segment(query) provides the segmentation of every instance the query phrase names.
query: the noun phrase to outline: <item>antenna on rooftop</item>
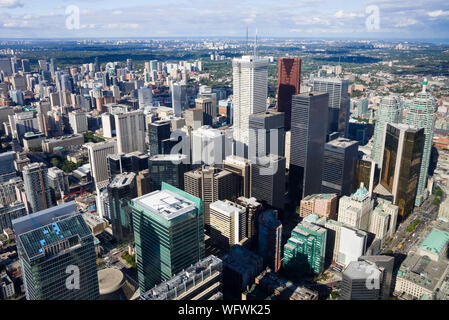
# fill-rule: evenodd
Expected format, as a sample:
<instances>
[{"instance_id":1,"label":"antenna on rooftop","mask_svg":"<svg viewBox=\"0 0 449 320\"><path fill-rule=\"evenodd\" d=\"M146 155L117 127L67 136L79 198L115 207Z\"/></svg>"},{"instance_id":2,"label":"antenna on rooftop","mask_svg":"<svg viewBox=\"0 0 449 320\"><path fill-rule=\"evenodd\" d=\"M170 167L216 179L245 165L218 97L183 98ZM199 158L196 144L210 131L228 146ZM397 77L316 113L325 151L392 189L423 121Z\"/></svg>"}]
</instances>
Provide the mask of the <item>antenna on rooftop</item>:
<instances>
[{"instance_id":1,"label":"antenna on rooftop","mask_svg":"<svg viewBox=\"0 0 449 320\"><path fill-rule=\"evenodd\" d=\"M255 41L254 50L254 57L258 56L257 55L257 39L258 31L256 27Z\"/></svg>"}]
</instances>

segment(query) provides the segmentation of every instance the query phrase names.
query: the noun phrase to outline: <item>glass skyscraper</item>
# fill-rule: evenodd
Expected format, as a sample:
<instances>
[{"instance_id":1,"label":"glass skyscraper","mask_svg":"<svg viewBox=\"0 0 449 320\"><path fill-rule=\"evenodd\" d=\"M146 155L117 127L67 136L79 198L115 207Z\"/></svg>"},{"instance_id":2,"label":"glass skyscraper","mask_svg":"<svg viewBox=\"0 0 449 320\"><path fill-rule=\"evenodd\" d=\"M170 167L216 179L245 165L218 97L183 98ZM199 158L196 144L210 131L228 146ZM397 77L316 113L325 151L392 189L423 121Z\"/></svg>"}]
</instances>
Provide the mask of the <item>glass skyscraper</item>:
<instances>
[{"instance_id":1,"label":"glass skyscraper","mask_svg":"<svg viewBox=\"0 0 449 320\"><path fill-rule=\"evenodd\" d=\"M426 92L427 79L423 81L423 91L419 93L412 103L408 105L405 123L420 128L424 128L425 139L422 160L417 189L417 194L415 202L415 205L420 206L427 197L427 191L426 191L429 166L433 140L433 134L436 116L435 114L437 106L435 98L431 94Z\"/></svg>"},{"instance_id":2,"label":"glass skyscraper","mask_svg":"<svg viewBox=\"0 0 449 320\"><path fill-rule=\"evenodd\" d=\"M203 204L201 200L179 189L163 183L162 189L132 200L131 205L133 213L133 217L139 286L142 293L146 292L163 281L170 279L179 272L202 259L205 253L204 235Z\"/></svg>"},{"instance_id":3,"label":"glass skyscraper","mask_svg":"<svg viewBox=\"0 0 449 320\"><path fill-rule=\"evenodd\" d=\"M94 242L94 238L82 215L78 213L74 201L13 220L12 224L16 237L24 284L27 300L95 300L99 298L99 289Z\"/></svg>"}]
</instances>

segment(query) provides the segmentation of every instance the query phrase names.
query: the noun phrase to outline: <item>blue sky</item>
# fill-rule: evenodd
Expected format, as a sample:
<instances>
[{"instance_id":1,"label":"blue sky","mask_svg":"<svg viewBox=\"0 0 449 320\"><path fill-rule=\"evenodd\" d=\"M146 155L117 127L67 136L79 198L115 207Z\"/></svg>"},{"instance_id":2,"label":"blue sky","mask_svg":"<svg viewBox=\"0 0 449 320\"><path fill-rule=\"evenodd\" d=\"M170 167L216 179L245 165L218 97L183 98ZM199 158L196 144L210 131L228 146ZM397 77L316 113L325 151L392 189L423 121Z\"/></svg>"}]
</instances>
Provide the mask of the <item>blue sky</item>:
<instances>
[{"instance_id":1,"label":"blue sky","mask_svg":"<svg viewBox=\"0 0 449 320\"><path fill-rule=\"evenodd\" d=\"M247 25L253 32L257 28L260 37L291 37L389 39L449 39L449 0L433 0L348 0L344 1L328 0L279 0L275 1L258 0L106 0L0 0L0 38L74 38L97 37L111 38L118 37L179 37L192 36L198 37L217 36L245 36ZM80 21L79 28L71 29L66 28L66 8L73 5L80 9ZM374 11L365 11L373 6L379 10L379 28L367 27L366 22Z\"/></svg>"}]
</instances>

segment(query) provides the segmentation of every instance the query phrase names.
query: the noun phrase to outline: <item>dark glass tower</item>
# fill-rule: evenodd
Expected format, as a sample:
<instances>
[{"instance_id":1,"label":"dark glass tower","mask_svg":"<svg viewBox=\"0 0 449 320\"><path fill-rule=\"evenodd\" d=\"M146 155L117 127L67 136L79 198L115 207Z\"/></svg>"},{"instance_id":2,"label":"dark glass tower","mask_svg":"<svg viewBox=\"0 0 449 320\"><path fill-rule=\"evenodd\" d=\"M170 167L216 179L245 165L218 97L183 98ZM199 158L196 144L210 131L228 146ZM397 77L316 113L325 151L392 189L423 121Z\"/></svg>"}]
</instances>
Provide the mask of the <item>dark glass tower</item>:
<instances>
[{"instance_id":1,"label":"dark glass tower","mask_svg":"<svg viewBox=\"0 0 449 320\"><path fill-rule=\"evenodd\" d=\"M277 90L278 96L278 102L277 107L278 111L286 113L284 118L285 124L284 126L287 131L291 128L292 100L292 96L300 93L301 69L301 59L298 57L294 58L279 58L278 65L278 86Z\"/></svg>"}]
</instances>

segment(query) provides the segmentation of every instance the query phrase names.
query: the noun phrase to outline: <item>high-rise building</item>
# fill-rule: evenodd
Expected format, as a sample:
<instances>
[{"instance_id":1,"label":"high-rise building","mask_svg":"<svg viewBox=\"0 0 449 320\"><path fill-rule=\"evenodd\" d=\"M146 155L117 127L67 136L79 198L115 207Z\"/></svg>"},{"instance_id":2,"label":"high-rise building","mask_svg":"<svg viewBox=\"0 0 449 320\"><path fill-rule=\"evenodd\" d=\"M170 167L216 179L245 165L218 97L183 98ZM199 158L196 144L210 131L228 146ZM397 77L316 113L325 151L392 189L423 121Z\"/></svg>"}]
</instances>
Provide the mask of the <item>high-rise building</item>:
<instances>
[{"instance_id":1,"label":"high-rise building","mask_svg":"<svg viewBox=\"0 0 449 320\"><path fill-rule=\"evenodd\" d=\"M186 109L184 116L185 116L186 127L190 127L194 130L198 129L203 126L203 112L201 109L197 108Z\"/></svg>"},{"instance_id":2,"label":"high-rise building","mask_svg":"<svg viewBox=\"0 0 449 320\"><path fill-rule=\"evenodd\" d=\"M163 184L162 189L132 200L131 204L135 237L139 286L142 292L146 292L164 280L168 280L181 271L204 258L204 240L203 207L201 200L169 185Z\"/></svg>"},{"instance_id":3,"label":"high-rise building","mask_svg":"<svg viewBox=\"0 0 449 320\"><path fill-rule=\"evenodd\" d=\"M268 267L275 272L278 272L281 266L281 262L282 258L281 256L282 232L282 224L280 220L278 220L278 214L276 210L266 210L259 215L258 244L258 249L259 255L263 257L264 261L264 265Z\"/></svg>"},{"instance_id":4,"label":"high-rise building","mask_svg":"<svg viewBox=\"0 0 449 320\"><path fill-rule=\"evenodd\" d=\"M71 127L73 131L73 133L78 134L83 133L88 131L88 122L87 118L86 113L72 112L69 115L69 122Z\"/></svg>"},{"instance_id":5,"label":"high-rise building","mask_svg":"<svg viewBox=\"0 0 449 320\"><path fill-rule=\"evenodd\" d=\"M252 247L257 246L258 238L258 232L259 216L263 209L262 205L254 198L239 197L236 201L237 204L243 207L246 211L247 223L246 227L247 233L247 237L250 242Z\"/></svg>"},{"instance_id":6,"label":"high-rise building","mask_svg":"<svg viewBox=\"0 0 449 320\"><path fill-rule=\"evenodd\" d=\"M316 92L293 95L292 103L291 139L290 160L290 177L289 181L290 189L290 198L297 204L299 204L299 200L307 195L319 193L321 190L322 166L324 151L324 147L326 140L328 102L329 94Z\"/></svg>"},{"instance_id":7,"label":"high-rise building","mask_svg":"<svg viewBox=\"0 0 449 320\"><path fill-rule=\"evenodd\" d=\"M285 156L285 132L284 113L270 111L272 112L256 113L249 116L249 158L254 161L256 157L263 157L271 154L281 156Z\"/></svg>"},{"instance_id":8,"label":"high-rise building","mask_svg":"<svg viewBox=\"0 0 449 320\"><path fill-rule=\"evenodd\" d=\"M149 168L145 170L139 171L138 175L136 177L137 197L140 197L146 194L150 193L151 189L150 188L150 175Z\"/></svg>"},{"instance_id":9,"label":"high-rise building","mask_svg":"<svg viewBox=\"0 0 449 320\"><path fill-rule=\"evenodd\" d=\"M143 88L138 89L138 93L139 107L141 109L145 108L147 106L152 106L153 104L152 100L153 100L152 92L151 88L145 87L141 87Z\"/></svg>"},{"instance_id":10,"label":"high-rise building","mask_svg":"<svg viewBox=\"0 0 449 320\"><path fill-rule=\"evenodd\" d=\"M133 239L133 230L131 208L128 202L137 197L136 179L136 174L132 172L130 173L125 173L117 175L113 178L110 184L108 185L107 190L109 198L109 204L111 219L112 235L119 241L125 241Z\"/></svg>"},{"instance_id":11,"label":"high-rise building","mask_svg":"<svg viewBox=\"0 0 449 320\"><path fill-rule=\"evenodd\" d=\"M8 228L12 230L12 221L20 217L25 216L27 215L27 211L24 203L20 201L16 201L6 205L0 205L0 232L4 233L4 230Z\"/></svg>"},{"instance_id":12,"label":"high-rise building","mask_svg":"<svg viewBox=\"0 0 449 320\"><path fill-rule=\"evenodd\" d=\"M233 60L233 101L234 105L233 116L233 128L234 126L233 136L235 140L245 145L248 145L249 139L249 115L256 113L265 112L267 107L267 89L268 67L268 60L252 56L243 56L242 58Z\"/></svg>"},{"instance_id":13,"label":"high-rise building","mask_svg":"<svg viewBox=\"0 0 449 320\"><path fill-rule=\"evenodd\" d=\"M107 163L109 179L111 180L117 174L134 172L136 174L141 171L149 168L149 155L137 151L132 153L124 154L111 154L107 155Z\"/></svg>"},{"instance_id":14,"label":"high-rise building","mask_svg":"<svg viewBox=\"0 0 449 320\"><path fill-rule=\"evenodd\" d=\"M337 214L338 196L335 194L315 194L304 197L301 201L300 204L300 211L299 213L300 217L304 218L312 214L316 214L321 217L325 217L328 219L337 219Z\"/></svg>"},{"instance_id":15,"label":"high-rise building","mask_svg":"<svg viewBox=\"0 0 449 320\"><path fill-rule=\"evenodd\" d=\"M396 230L397 219L398 217L398 206L394 205L389 201L379 198L378 199L374 210L370 216L370 220L369 227L368 231L376 235L376 239L380 240L382 245L386 239L393 237Z\"/></svg>"},{"instance_id":16,"label":"high-rise building","mask_svg":"<svg viewBox=\"0 0 449 320\"><path fill-rule=\"evenodd\" d=\"M154 288L145 293L141 294L141 299L144 300L223 300L222 287L222 260L212 255L201 260L197 263L187 268L183 271L177 274L169 280L163 282Z\"/></svg>"},{"instance_id":17,"label":"high-rise building","mask_svg":"<svg viewBox=\"0 0 449 320\"><path fill-rule=\"evenodd\" d=\"M358 158L358 143L359 142L343 138L337 138L325 144L324 150L323 167L321 193L334 193L340 196L346 195L347 196L354 192L354 183Z\"/></svg>"},{"instance_id":18,"label":"high-rise building","mask_svg":"<svg viewBox=\"0 0 449 320\"><path fill-rule=\"evenodd\" d=\"M97 187L98 188L105 187L109 181L107 158L109 154L117 154L117 141L103 141L105 142L93 143L89 143L85 145L88 151L89 161L91 170L91 174Z\"/></svg>"},{"instance_id":19,"label":"high-rise building","mask_svg":"<svg viewBox=\"0 0 449 320\"><path fill-rule=\"evenodd\" d=\"M228 200L223 201L218 200L210 204L210 237L213 245L223 250L228 251L234 244L240 244L243 240L247 238L246 221L246 209Z\"/></svg>"},{"instance_id":20,"label":"high-rise building","mask_svg":"<svg viewBox=\"0 0 449 320\"><path fill-rule=\"evenodd\" d=\"M201 164L212 165L218 165L222 163L226 156L225 139L225 135L223 131L216 129L214 129L209 126L203 126L198 129L192 132L192 164L196 164L203 165Z\"/></svg>"},{"instance_id":21,"label":"high-rise building","mask_svg":"<svg viewBox=\"0 0 449 320\"><path fill-rule=\"evenodd\" d=\"M285 166L286 158L270 154L270 155L258 158L256 163L253 163L251 167L251 188L250 195L259 201L279 210L284 210L285 204Z\"/></svg>"},{"instance_id":22,"label":"high-rise building","mask_svg":"<svg viewBox=\"0 0 449 320\"><path fill-rule=\"evenodd\" d=\"M400 101L399 97L392 96L382 98L380 105L376 113L376 121L374 129L374 136L372 152L371 156L373 161L380 167L383 166L381 162L383 155L382 153L385 136L385 132L387 123L393 124L400 123L401 116L400 111Z\"/></svg>"},{"instance_id":23,"label":"high-rise building","mask_svg":"<svg viewBox=\"0 0 449 320\"><path fill-rule=\"evenodd\" d=\"M32 163L25 166L22 172L23 174L24 186L28 201L32 212L37 212L49 208L53 205L51 197L51 192L50 187L48 181L48 173L47 166L43 163Z\"/></svg>"},{"instance_id":24,"label":"high-rise building","mask_svg":"<svg viewBox=\"0 0 449 320\"><path fill-rule=\"evenodd\" d=\"M149 145L150 151L150 155L153 156L160 154L163 154L163 150L162 141L170 138L171 132L171 123L168 121L157 121L148 124Z\"/></svg>"},{"instance_id":25,"label":"high-rise building","mask_svg":"<svg viewBox=\"0 0 449 320\"><path fill-rule=\"evenodd\" d=\"M163 182L164 182L180 189L184 189L184 173L190 170L190 165L186 163L186 156L181 154L159 154L161 155L156 155L149 158L150 184L150 190L153 191L160 190Z\"/></svg>"},{"instance_id":26,"label":"high-rise building","mask_svg":"<svg viewBox=\"0 0 449 320\"><path fill-rule=\"evenodd\" d=\"M246 198L250 198L251 186L251 162L248 160L241 157L235 155L231 155L226 157L223 161L223 169L230 172L234 173L238 177L237 185L238 195Z\"/></svg>"},{"instance_id":27,"label":"high-rise building","mask_svg":"<svg viewBox=\"0 0 449 320\"><path fill-rule=\"evenodd\" d=\"M356 228L353 228L344 223L340 228L338 237L339 237L338 253L337 256L336 263L346 268L351 261L357 261L359 257L364 255L366 252L368 236L367 232L361 230Z\"/></svg>"},{"instance_id":28,"label":"high-rise building","mask_svg":"<svg viewBox=\"0 0 449 320\"><path fill-rule=\"evenodd\" d=\"M420 171L417 188L417 193L415 203L418 206L422 206L421 205L428 195L428 191L426 190L429 167L432 150L433 138L436 116L437 103L435 98L430 93L426 92L427 80L426 78L423 83L423 91L419 93L412 103L408 105L406 114L405 123L413 126L417 128L424 128L424 132L425 138Z\"/></svg>"},{"instance_id":29,"label":"high-rise building","mask_svg":"<svg viewBox=\"0 0 449 320\"><path fill-rule=\"evenodd\" d=\"M338 217L338 221L342 222L352 227L364 230L368 230L370 220L370 216L372 212L374 206L374 202L369 195L368 190L362 184L356 192L350 196L343 196L339 201Z\"/></svg>"},{"instance_id":30,"label":"high-rise building","mask_svg":"<svg viewBox=\"0 0 449 320\"><path fill-rule=\"evenodd\" d=\"M425 140L424 128L420 129L403 124L387 124L385 140L383 150L382 167L379 186L373 191L381 197L391 201L399 207L399 219L403 219L412 212L415 202Z\"/></svg>"},{"instance_id":31,"label":"high-rise building","mask_svg":"<svg viewBox=\"0 0 449 320\"><path fill-rule=\"evenodd\" d=\"M13 227L16 237L23 279L27 300L97 300L99 296L99 290L94 242L94 238L91 231L82 216L78 213L74 202L70 202L52 208L19 218L13 221Z\"/></svg>"},{"instance_id":32,"label":"high-rise building","mask_svg":"<svg viewBox=\"0 0 449 320\"><path fill-rule=\"evenodd\" d=\"M172 100L173 112L175 116L181 116L182 112L183 111L189 108L189 103L187 95L187 87L185 84L179 83L173 83L172 88Z\"/></svg>"},{"instance_id":33,"label":"high-rise building","mask_svg":"<svg viewBox=\"0 0 449 320\"><path fill-rule=\"evenodd\" d=\"M142 111L136 111L120 114L115 114L115 121L117 140L118 153L128 153L136 151L144 152L146 148L145 141L145 117Z\"/></svg>"},{"instance_id":34,"label":"high-rise building","mask_svg":"<svg viewBox=\"0 0 449 320\"><path fill-rule=\"evenodd\" d=\"M314 78L312 81L313 91L318 92L324 92L329 94L328 107L328 133L339 132L341 137L347 137L348 133L350 112L350 99L348 91L349 80L338 78Z\"/></svg>"},{"instance_id":35,"label":"high-rise building","mask_svg":"<svg viewBox=\"0 0 449 320\"><path fill-rule=\"evenodd\" d=\"M210 204L219 200L232 200L238 197L236 182L236 176L231 172L210 167L205 167L187 172L184 175L184 190L190 194L201 199L204 204L204 221L206 230L209 230L211 224L210 215Z\"/></svg>"},{"instance_id":36,"label":"high-rise building","mask_svg":"<svg viewBox=\"0 0 449 320\"><path fill-rule=\"evenodd\" d=\"M217 110L216 101L214 104L214 100L210 97L200 97L196 99L195 98L195 103L196 109L198 109L202 111L202 116L203 116L202 120L204 125L207 125L212 126L214 123L216 119L217 115Z\"/></svg>"},{"instance_id":37,"label":"high-rise building","mask_svg":"<svg viewBox=\"0 0 449 320\"><path fill-rule=\"evenodd\" d=\"M279 58L278 65L278 76L277 99L277 111L285 113L284 123L284 127L286 131L290 130L291 126L292 100L292 96L300 93L301 73L301 59L298 57L293 58L287 57Z\"/></svg>"},{"instance_id":38,"label":"high-rise building","mask_svg":"<svg viewBox=\"0 0 449 320\"><path fill-rule=\"evenodd\" d=\"M0 184L2 184L16 177L16 173L14 165L15 152L11 151L7 152L0 153Z\"/></svg>"},{"instance_id":39,"label":"high-rise building","mask_svg":"<svg viewBox=\"0 0 449 320\"><path fill-rule=\"evenodd\" d=\"M320 226L307 221L303 221L292 230L291 237L284 246L284 267L293 274L298 275L304 275L313 273L318 274L323 272L325 259L327 230Z\"/></svg>"},{"instance_id":40,"label":"high-rise building","mask_svg":"<svg viewBox=\"0 0 449 320\"><path fill-rule=\"evenodd\" d=\"M51 190L52 202L55 203L57 199L60 199L70 192L68 176L60 169L56 167L52 167L48 169L47 177L48 175L48 184Z\"/></svg>"}]
</instances>

